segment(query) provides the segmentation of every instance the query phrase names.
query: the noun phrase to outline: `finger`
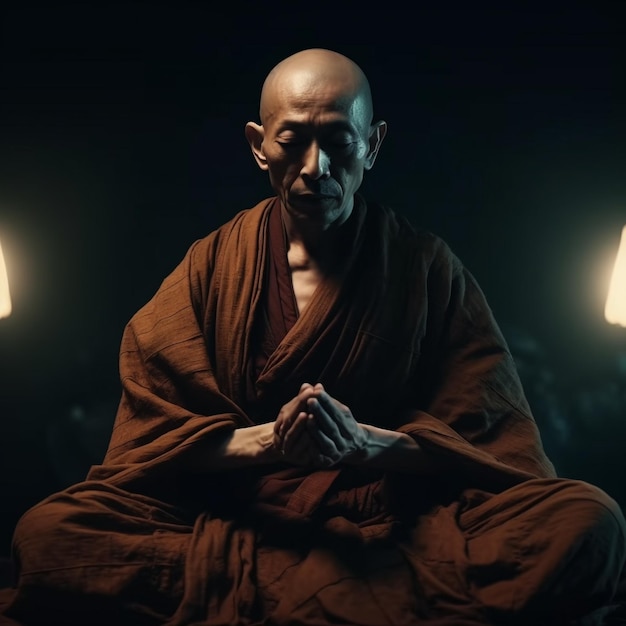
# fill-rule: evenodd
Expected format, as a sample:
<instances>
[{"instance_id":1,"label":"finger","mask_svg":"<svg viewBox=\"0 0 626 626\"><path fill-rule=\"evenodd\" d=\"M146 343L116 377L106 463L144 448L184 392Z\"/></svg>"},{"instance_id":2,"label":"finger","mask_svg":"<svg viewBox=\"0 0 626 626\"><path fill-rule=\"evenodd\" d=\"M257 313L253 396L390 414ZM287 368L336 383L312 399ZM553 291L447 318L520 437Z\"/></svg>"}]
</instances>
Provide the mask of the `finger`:
<instances>
[{"instance_id":1,"label":"finger","mask_svg":"<svg viewBox=\"0 0 626 626\"><path fill-rule=\"evenodd\" d=\"M321 455L334 459L338 458L341 454L340 451L343 447L341 439L337 439L327 433L321 426L321 420L319 416L315 414L311 414L313 419L307 421L306 425L309 435L318 449ZM335 426L335 434L338 432Z\"/></svg>"},{"instance_id":2,"label":"finger","mask_svg":"<svg viewBox=\"0 0 626 626\"><path fill-rule=\"evenodd\" d=\"M298 395L281 407L274 424L274 432L281 440L285 433L291 426L300 411L306 410L306 401L314 392L313 386L308 383L304 383L301 387Z\"/></svg>"},{"instance_id":3,"label":"finger","mask_svg":"<svg viewBox=\"0 0 626 626\"><path fill-rule=\"evenodd\" d=\"M313 420L312 415L307 415L305 420L302 421L302 428L290 443L289 450L289 454L297 463L306 464L312 463L318 454L317 444L313 440L307 426L309 422Z\"/></svg>"},{"instance_id":4,"label":"finger","mask_svg":"<svg viewBox=\"0 0 626 626\"><path fill-rule=\"evenodd\" d=\"M281 441L281 448L287 452L291 453L298 440L306 430L306 423L309 418L306 412L300 412L296 417L289 429L285 431Z\"/></svg>"},{"instance_id":5,"label":"finger","mask_svg":"<svg viewBox=\"0 0 626 626\"><path fill-rule=\"evenodd\" d=\"M329 457L325 451L320 450L318 443L312 435L313 431L308 430L311 426L315 430L315 419L312 414L307 414L305 419L300 422L300 417L298 422L306 427L301 429L298 436L291 441L285 452L285 458L290 461L298 465L304 466L321 467L327 467L335 463L334 458ZM331 452L334 449L330 448Z\"/></svg>"},{"instance_id":6,"label":"finger","mask_svg":"<svg viewBox=\"0 0 626 626\"><path fill-rule=\"evenodd\" d=\"M278 431L280 437L284 439L286 432L292 427L300 412L307 412L307 401L315 393L312 385L306 383L301 386L300 394L287 404L283 413L279 418Z\"/></svg>"},{"instance_id":7,"label":"finger","mask_svg":"<svg viewBox=\"0 0 626 626\"><path fill-rule=\"evenodd\" d=\"M299 465L313 465L317 467L327 467L335 463L341 455L333 441L320 431L316 417L310 413L301 412L297 417L291 428L285 436L284 446L282 450L287 460L291 461Z\"/></svg>"},{"instance_id":8,"label":"finger","mask_svg":"<svg viewBox=\"0 0 626 626\"><path fill-rule=\"evenodd\" d=\"M351 427L354 420L348 408L335 400L327 393L324 391L315 397L324 412L333 422L337 428L339 436L349 436L351 431Z\"/></svg>"},{"instance_id":9,"label":"finger","mask_svg":"<svg viewBox=\"0 0 626 626\"><path fill-rule=\"evenodd\" d=\"M314 397L318 393L313 385L307 384L301 385L301 387L297 397L296 398L299 404L299 410L306 410L306 403L310 397Z\"/></svg>"},{"instance_id":10,"label":"finger","mask_svg":"<svg viewBox=\"0 0 626 626\"><path fill-rule=\"evenodd\" d=\"M274 431L277 436L282 437L284 433L289 427L291 423L299 411L298 406L300 401L297 396L281 407L274 424Z\"/></svg>"},{"instance_id":11,"label":"finger","mask_svg":"<svg viewBox=\"0 0 626 626\"><path fill-rule=\"evenodd\" d=\"M336 419L331 415L329 413L325 406L320 403L318 398L310 398L307 403L307 410L314 415L316 419L316 424L323 433L330 439L338 443L341 438L341 433Z\"/></svg>"}]
</instances>

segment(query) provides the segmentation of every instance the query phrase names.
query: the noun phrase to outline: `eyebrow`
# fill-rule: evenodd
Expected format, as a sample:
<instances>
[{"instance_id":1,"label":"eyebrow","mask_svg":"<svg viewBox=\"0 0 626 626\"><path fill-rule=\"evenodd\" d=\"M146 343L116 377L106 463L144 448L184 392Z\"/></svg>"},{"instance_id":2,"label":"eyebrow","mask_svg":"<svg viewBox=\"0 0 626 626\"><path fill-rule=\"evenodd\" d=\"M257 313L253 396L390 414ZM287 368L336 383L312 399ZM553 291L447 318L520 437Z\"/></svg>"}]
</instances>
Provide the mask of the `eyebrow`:
<instances>
[{"instance_id":1,"label":"eyebrow","mask_svg":"<svg viewBox=\"0 0 626 626\"><path fill-rule=\"evenodd\" d=\"M315 125L305 122L301 122L294 120L286 120L278 127L277 131L280 132L284 130L306 130ZM356 132L357 131L356 127L343 120L335 120L322 124L322 128L326 128L332 130L344 130L352 132Z\"/></svg>"}]
</instances>

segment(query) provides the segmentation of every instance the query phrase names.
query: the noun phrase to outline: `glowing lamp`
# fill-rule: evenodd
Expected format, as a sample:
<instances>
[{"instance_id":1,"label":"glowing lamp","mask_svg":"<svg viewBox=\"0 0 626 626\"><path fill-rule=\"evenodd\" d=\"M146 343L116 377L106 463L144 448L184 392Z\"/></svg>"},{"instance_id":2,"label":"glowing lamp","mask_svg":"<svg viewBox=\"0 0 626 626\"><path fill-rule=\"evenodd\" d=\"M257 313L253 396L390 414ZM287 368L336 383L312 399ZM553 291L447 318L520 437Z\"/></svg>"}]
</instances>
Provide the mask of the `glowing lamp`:
<instances>
[{"instance_id":1,"label":"glowing lamp","mask_svg":"<svg viewBox=\"0 0 626 626\"><path fill-rule=\"evenodd\" d=\"M611 278L608 295L605 307L605 318L609 323L616 324L626 327L626 226L624 226L621 236L621 240Z\"/></svg>"},{"instance_id":2,"label":"glowing lamp","mask_svg":"<svg viewBox=\"0 0 626 626\"><path fill-rule=\"evenodd\" d=\"M8 317L11 313L12 309L9 289L8 278L1 245L0 246L0 318Z\"/></svg>"}]
</instances>

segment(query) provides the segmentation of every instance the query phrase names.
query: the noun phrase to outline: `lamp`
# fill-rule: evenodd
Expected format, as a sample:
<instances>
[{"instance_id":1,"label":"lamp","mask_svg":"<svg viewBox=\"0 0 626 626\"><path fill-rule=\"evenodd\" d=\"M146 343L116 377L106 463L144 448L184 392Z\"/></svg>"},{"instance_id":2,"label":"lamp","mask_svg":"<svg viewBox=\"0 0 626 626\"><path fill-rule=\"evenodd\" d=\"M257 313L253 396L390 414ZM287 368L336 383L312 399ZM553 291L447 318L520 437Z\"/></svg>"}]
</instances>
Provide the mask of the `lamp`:
<instances>
[{"instance_id":1,"label":"lamp","mask_svg":"<svg viewBox=\"0 0 626 626\"><path fill-rule=\"evenodd\" d=\"M620 245L617 254L610 282L608 295L605 307L605 319L612 324L617 324L626 327L626 225L622 230Z\"/></svg>"},{"instance_id":2,"label":"lamp","mask_svg":"<svg viewBox=\"0 0 626 626\"><path fill-rule=\"evenodd\" d=\"M0 246L0 319L8 316L11 314L12 308L9 287L8 278L1 245Z\"/></svg>"}]
</instances>

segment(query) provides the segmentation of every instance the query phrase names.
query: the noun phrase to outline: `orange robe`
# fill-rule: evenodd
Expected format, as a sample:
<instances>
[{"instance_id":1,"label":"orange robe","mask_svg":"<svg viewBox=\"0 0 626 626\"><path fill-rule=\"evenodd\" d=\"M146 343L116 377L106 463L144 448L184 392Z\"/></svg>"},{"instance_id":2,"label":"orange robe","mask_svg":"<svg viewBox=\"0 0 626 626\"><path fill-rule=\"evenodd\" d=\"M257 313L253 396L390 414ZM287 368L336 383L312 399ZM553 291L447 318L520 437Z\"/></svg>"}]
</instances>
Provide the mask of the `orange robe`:
<instances>
[{"instance_id":1,"label":"orange robe","mask_svg":"<svg viewBox=\"0 0 626 626\"><path fill-rule=\"evenodd\" d=\"M583 482L558 478L546 456L508 348L477 282L441 239L413 228L404 218L357 196L353 214L342 228L342 258L334 275L327 277L300 318L290 320L286 301L282 331L276 331L276 320L263 318L284 292L285 262L269 263L270 253L281 247L271 226L278 200L267 199L192 245L187 255L125 329L120 354L122 395L106 458L80 483L52 496L25 513L15 531L16 587L0 595L0 616L14 624L29 624L52 615L62 624L270 625L325 624L462 626L509 623L566 624L583 615L601 616L620 600L626 551L624 518L616 502L598 488ZM185 455L203 440L233 429L271 420L304 382L323 382L329 393L349 406L359 421L407 433L439 460L447 458L450 470L433 477L343 467L314 471L279 465L232 471L195 473L185 470Z\"/></svg>"}]
</instances>

